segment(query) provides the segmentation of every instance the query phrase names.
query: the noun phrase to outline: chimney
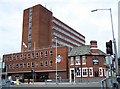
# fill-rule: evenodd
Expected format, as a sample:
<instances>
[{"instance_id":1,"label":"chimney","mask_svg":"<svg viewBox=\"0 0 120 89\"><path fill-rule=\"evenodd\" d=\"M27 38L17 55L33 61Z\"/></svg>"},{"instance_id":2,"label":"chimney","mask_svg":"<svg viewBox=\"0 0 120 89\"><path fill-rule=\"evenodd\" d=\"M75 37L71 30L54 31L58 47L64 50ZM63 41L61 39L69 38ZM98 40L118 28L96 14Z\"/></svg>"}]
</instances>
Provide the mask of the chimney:
<instances>
[{"instance_id":1,"label":"chimney","mask_svg":"<svg viewBox=\"0 0 120 89\"><path fill-rule=\"evenodd\" d=\"M91 40L90 43L90 53L93 54L98 54L98 52L97 41L93 40Z\"/></svg>"}]
</instances>

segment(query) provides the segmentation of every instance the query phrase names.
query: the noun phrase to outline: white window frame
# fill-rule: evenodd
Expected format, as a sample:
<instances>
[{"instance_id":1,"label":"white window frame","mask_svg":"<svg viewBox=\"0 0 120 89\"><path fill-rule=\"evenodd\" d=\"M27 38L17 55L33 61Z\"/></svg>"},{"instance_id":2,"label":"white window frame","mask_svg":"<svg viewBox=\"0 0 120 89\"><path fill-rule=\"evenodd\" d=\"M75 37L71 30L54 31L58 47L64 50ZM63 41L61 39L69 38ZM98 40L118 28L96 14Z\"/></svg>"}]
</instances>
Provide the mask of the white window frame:
<instances>
[{"instance_id":1,"label":"white window frame","mask_svg":"<svg viewBox=\"0 0 120 89\"><path fill-rule=\"evenodd\" d=\"M70 60L70 65L74 65L74 57L71 57Z\"/></svg>"},{"instance_id":2,"label":"white window frame","mask_svg":"<svg viewBox=\"0 0 120 89\"><path fill-rule=\"evenodd\" d=\"M86 65L86 56L82 56L82 65Z\"/></svg>"},{"instance_id":3,"label":"white window frame","mask_svg":"<svg viewBox=\"0 0 120 89\"><path fill-rule=\"evenodd\" d=\"M82 77L88 77L88 68L82 68ZM83 75L83 72L87 72L86 73L86 75ZM87 71L85 71L85 70L86 70Z\"/></svg>"},{"instance_id":4,"label":"white window frame","mask_svg":"<svg viewBox=\"0 0 120 89\"><path fill-rule=\"evenodd\" d=\"M75 59L75 65L80 65L80 56L76 56Z\"/></svg>"},{"instance_id":5,"label":"white window frame","mask_svg":"<svg viewBox=\"0 0 120 89\"><path fill-rule=\"evenodd\" d=\"M89 76L92 77L93 77L93 67L90 67L89 70ZM92 71L92 75L91 73Z\"/></svg>"},{"instance_id":6,"label":"white window frame","mask_svg":"<svg viewBox=\"0 0 120 89\"><path fill-rule=\"evenodd\" d=\"M76 74L76 77L81 77L81 68L79 68L79 75L77 70Z\"/></svg>"},{"instance_id":7,"label":"white window frame","mask_svg":"<svg viewBox=\"0 0 120 89\"><path fill-rule=\"evenodd\" d=\"M103 68L101 67L99 67L99 76L103 76Z\"/></svg>"}]
</instances>

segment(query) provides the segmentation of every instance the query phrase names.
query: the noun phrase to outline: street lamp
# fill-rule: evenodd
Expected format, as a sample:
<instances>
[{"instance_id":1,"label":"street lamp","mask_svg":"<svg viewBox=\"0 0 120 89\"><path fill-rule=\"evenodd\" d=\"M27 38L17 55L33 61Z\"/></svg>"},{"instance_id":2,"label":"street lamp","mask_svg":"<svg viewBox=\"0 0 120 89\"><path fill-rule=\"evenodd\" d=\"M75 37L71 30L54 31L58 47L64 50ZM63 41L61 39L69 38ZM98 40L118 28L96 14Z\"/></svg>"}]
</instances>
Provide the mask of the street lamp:
<instances>
[{"instance_id":1,"label":"street lamp","mask_svg":"<svg viewBox=\"0 0 120 89\"><path fill-rule=\"evenodd\" d=\"M112 29L113 41L114 45L115 57L116 69L116 73L117 77L119 74L118 63L117 50L116 41L114 35L113 23L112 16L112 12L111 8L109 9L97 9L90 11L93 12L100 10L109 10L110 11L111 23Z\"/></svg>"},{"instance_id":2,"label":"street lamp","mask_svg":"<svg viewBox=\"0 0 120 89\"><path fill-rule=\"evenodd\" d=\"M56 59L55 57L56 63L56 84L58 84L57 77L58 73L57 75L57 37L55 37L56 45Z\"/></svg>"}]
</instances>

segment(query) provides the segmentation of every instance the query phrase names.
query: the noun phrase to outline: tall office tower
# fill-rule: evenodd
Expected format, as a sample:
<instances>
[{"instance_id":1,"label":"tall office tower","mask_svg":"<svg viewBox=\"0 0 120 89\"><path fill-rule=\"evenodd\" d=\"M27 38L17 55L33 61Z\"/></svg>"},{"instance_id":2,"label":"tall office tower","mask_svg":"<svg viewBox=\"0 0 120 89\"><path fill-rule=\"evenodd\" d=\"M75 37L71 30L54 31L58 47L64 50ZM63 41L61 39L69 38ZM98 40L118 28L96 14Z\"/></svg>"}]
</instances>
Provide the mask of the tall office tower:
<instances>
[{"instance_id":1,"label":"tall office tower","mask_svg":"<svg viewBox=\"0 0 120 89\"><path fill-rule=\"evenodd\" d=\"M55 36L57 39L57 41L58 45L67 46L68 48L69 49L74 47L75 46L80 46L85 45L85 36L84 36L73 29L64 23L53 16L53 13L41 5L39 4L37 5L24 10L23 19L23 24L22 41L21 50L24 51L22 50L28 51L35 50L43 48L50 46L54 46L56 41Z\"/></svg>"},{"instance_id":2,"label":"tall office tower","mask_svg":"<svg viewBox=\"0 0 120 89\"><path fill-rule=\"evenodd\" d=\"M120 57L120 0L118 3L118 57Z\"/></svg>"}]
</instances>

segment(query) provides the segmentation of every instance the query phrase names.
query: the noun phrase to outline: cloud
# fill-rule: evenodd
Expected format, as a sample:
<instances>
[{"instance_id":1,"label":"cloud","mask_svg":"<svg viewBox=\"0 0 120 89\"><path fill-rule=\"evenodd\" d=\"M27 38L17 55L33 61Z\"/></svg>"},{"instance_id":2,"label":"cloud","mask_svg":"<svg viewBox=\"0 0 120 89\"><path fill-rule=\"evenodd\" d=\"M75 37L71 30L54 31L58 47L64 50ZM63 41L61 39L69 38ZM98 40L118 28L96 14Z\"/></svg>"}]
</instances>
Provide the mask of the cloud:
<instances>
[{"instance_id":1,"label":"cloud","mask_svg":"<svg viewBox=\"0 0 120 89\"><path fill-rule=\"evenodd\" d=\"M0 0L0 14L1 18L0 23L0 55L13 52L19 52L20 50L22 33L22 29L23 11L25 9L31 7L37 4L41 4L45 7L53 12L53 15L65 23L79 32L84 35L85 35L86 39L86 44L89 44L89 41L94 39L98 41L100 49L104 50L105 48L105 41L112 39L111 33L111 29L110 22L109 12L105 11L101 11L93 13L91 13L91 10L98 8L112 8L113 15L113 19L115 32L115 38L117 35L117 6L118 0L11 0L13 1L7 0ZM102 46L101 44L102 42Z\"/></svg>"}]
</instances>

